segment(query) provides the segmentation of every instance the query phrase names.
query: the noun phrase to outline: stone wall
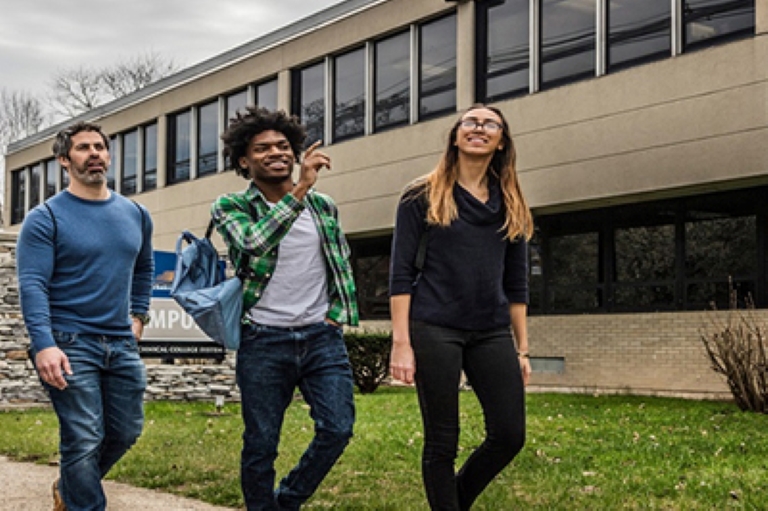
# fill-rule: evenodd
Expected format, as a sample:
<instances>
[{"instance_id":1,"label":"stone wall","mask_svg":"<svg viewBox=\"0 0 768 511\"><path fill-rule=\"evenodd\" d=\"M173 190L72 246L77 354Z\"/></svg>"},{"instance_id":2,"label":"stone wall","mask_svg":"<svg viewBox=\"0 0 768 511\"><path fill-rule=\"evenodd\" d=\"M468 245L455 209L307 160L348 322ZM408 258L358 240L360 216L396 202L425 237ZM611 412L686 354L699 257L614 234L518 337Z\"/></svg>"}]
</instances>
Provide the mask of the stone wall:
<instances>
[{"instance_id":1,"label":"stone wall","mask_svg":"<svg viewBox=\"0 0 768 511\"><path fill-rule=\"evenodd\" d=\"M0 232L0 406L7 404L48 402L48 398L27 355L29 341L20 311L15 259L16 234ZM217 395L228 401L239 401L239 393L235 383L234 358L230 353L223 363L171 365L163 365L159 361L147 360L147 386L146 400L187 400L215 402Z\"/></svg>"}]
</instances>

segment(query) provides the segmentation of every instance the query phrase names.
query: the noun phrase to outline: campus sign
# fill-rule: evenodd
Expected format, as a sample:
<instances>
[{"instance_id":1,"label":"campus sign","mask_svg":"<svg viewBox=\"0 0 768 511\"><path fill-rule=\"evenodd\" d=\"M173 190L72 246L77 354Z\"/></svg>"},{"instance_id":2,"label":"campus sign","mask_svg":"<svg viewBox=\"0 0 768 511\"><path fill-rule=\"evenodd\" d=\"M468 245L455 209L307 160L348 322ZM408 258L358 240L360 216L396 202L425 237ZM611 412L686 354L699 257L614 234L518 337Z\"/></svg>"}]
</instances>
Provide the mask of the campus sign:
<instances>
[{"instance_id":1,"label":"campus sign","mask_svg":"<svg viewBox=\"0 0 768 511\"><path fill-rule=\"evenodd\" d=\"M225 349L208 338L197 326L194 321L170 296L169 290L174 274L177 255L173 252L155 251L155 275L149 312L150 322L145 326L142 340L139 344L139 350L142 357L149 358L223 358L226 353Z\"/></svg>"}]
</instances>

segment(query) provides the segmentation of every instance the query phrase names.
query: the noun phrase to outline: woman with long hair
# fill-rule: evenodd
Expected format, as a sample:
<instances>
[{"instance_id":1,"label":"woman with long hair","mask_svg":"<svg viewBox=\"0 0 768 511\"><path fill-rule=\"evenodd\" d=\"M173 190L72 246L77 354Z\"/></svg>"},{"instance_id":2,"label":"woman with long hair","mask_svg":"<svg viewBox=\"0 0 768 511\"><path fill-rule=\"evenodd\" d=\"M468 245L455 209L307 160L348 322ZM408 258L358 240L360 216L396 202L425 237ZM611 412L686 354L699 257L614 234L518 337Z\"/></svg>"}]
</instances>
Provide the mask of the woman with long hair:
<instances>
[{"instance_id":1,"label":"woman with long hair","mask_svg":"<svg viewBox=\"0 0 768 511\"><path fill-rule=\"evenodd\" d=\"M465 112L450 130L447 147L435 170L407 186L398 205L391 260L390 293L393 339L390 370L393 378L416 385L424 429L422 472L427 498L432 510L467 510L495 476L511 462L525 444L525 417L524 388L531 374L526 323L528 294L528 264L527 243L533 233L533 219L518 182L515 166L516 154L507 121L498 109L477 104ZM462 370L481 404L485 423L486 438L457 472L455 466L459 437L459 390Z\"/></svg>"}]
</instances>

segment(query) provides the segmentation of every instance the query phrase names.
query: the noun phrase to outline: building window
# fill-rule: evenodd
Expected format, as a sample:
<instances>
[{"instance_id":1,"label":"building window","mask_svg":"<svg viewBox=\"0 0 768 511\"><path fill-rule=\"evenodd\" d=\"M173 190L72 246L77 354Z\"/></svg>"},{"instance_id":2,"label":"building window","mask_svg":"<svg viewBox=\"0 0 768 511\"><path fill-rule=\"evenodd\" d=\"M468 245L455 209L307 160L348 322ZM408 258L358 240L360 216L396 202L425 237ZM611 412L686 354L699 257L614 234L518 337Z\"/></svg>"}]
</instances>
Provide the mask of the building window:
<instances>
[{"instance_id":1,"label":"building window","mask_svg":"<svg viewBox=\"0 0 768 511\"><path fill-rule=\"evenodd\" d=\"M137 191L138 149L138 134L137 130L133 130L122 135L121 154L121 193L124 195L134 195Z\"/></svg>"},{"instance_id":2,"label":"building window","mask_svg":"<svg viewBox=\"0 0 768 511\"><path fill-rule=\"evenodd\" d=\"M485 77L478 79L478 97L481 102L491 102L516 95L528 93L529 89L530 43L530 29L529 16L530 0L508 0L500 4L481 7L478 16L479 26L477 43L480 57L485 59L480 68L485 70Z\"/></svg>"},{"instance_id":3,"label":"building window","mask_svg":"<svg viewBox=\"0 0 768 511\"><path fill-rule=\"evenodd\" d=\"M307 134L306 143L307 147L319 140L324 140L325 114L325 63L321 62L314 65L298 70L294 74L294 99L293 112L297 112L301 122L305 125Z\"/></svg>"},{"instance_id":4,"label":"building window","mask_svg":"<svg viewBox=\"0 0 768 511\"><path fill-rule=\"evenodd\" d=\"M684 0L684 42L686 49L695 46L706 45L719 42L725 39L753 35L755 30L755 0Z\"/></svg>"},{"instance_id":5,"label":"building window","mask_svg":"<svg viewBox=\"0 0 768 511\"><path fill-rule=\"evenodd\" d=\"M27 169L22 169L11 173L11 224L17 224L22 222L25 216L26 208Z\"/></svg>"},{"instance_id":6,"label":"building window","mask_svg":"<svg viewBox=\"0 0 768 511\"><path fill-rule=\"evenodd\" d=\"M276 110L278 102L278 93L277 80L273 79L259 84L255 86L256 98L256 104L261 107L271 110Z\"/></svg>"},{"instance_id":7,"label":"building window","mask_svg":"<svg viewBox=\"0 0 768 511\"><path fill-rule=\"evenodd\" d=\"M763 255L768 245L768 233L763 226L768 225L768 210L761 199L768 191L768 186L749 189L561 214L537 216L542 278L531 279L532 295L540 294L546 298L531 303L531 313L638 312L685 310L728 309L731 302L731 290L735 290L742 306L749 296L757 308L768 306L768 266Z\"/></svg>"},{"instance_id":8,"label":"building window","mask_svg":"<svg viewBox=\"0 0 768 511\"><path fill-rule=\"evenodd\" d=\"M375 106L374 129L377 131L409 123L410 101L410 32L404 32L375 43Z\"/></svg>"},{"instance_id":9,"label":"building window","mask_svg":"<svg viewBox=\"0 0 768 511\"><path fill-rule=\"evenodd\" d=\"M152 123L144 127L143 132L143 185L142 189L144 192L156 189L157 185L157 123Z\"/></svg>"},{"instance_id":10,"label":"building window","mask_svg":"<svg viewBox=\"0 0 768 511\"><path fill-rule=\"evenodd\" d=\"M675 227L673 223L669 224L620 228L615 229L615 256L614 311L633 310L640 308L651 310L668 310L674 308L675 259Z\"/></svg>"},{"instance_id":11,"label":"building window","mask_svg":"<svg viewBox=\"0 0 768 511\"><path fill-rule=\"evenodd\" d=\"M608 62L609 68L616 68L658 58L668 57L671 53L671 5L669 0L646 0L639 2L632 0L611 0L608 4Z\"/></svg>"},{"instance_id":12,"label":"building window","mask_svg":"<svg viewBox=\"0 0 768 511\"><path fill-rule=\"evenodd\" d=\"M238 111L243 111L247 105L247 90L242 90L226 96L225 101L226 116L225 129L229 124L229 120L235 118Z\"/></svg>"},{"instance_id":13,"label":"building window","mask_svg":"<svg viewBox=\"0 0 768 511\"><path fill-rule=\"evenodd\" d=\"M389 319L389 295L388 291L390 254L392 236L375 237L358 240L350 240L350 246L352 254L351 262L355 279L360 315L362 320Z\"/></svg>"},{"instance_id":14,"label":"building window","mask_svg":"<svg viewBox=\"0 0 768 511\"><path fill-rule=\"evenodd\" d=\"M191 145L190 138L191 116L189 111L168 116L168 131L169 135L168 152L168 183L172 184L190 180L190 161Z\"/></svg>"},{"instance_id":15,"label":"building window","mask_svg":"<svg viewBox=\"0 0 768 511\"><path fill-rule=\"evenodd\" d=\"M68 172L65 168L61 167L60 172L61 186L61 190L63 190L67 188L69 184L69 176Z\"/></svg>"},{"instance_id":16,"label":"building window","mask_svg":"<svg viewBox=\"0 0 768 511\"><path fill-rule=\"evenodd\" d=\"M546 304L547 309L555 313L566 311L585 312L594 310L600 307L602 302L602 289L600 281L599 253L598 248L599 232L583 232L553 236L547 240L550 254L548 268L549 274Z\"/></svg>"},{"instance_id":17,"label":"building window","mask_svg":"<svg viewBox=\"0 0 768 511\"><path fill-rule=\"evenodd\" d=\"M213 101L198 108L197 125L197 177L215 173L217 169L218 139L219 133L218 125L219 109L218 101Z\"/></svg>"},{"instance_id":18,"label":"building window","mask_svg":"<svg viewBox=\"0 0 768 511\"><path fill-rule=\"evenodd\" d=\"M334 61L333 94L334 98L333 127L334 141L339 141L363 135L365 128L365 86L366 62L364 49L360 48L336 57Z\"/></svg>"},{"instance_id":19,"label":"building window","mask_svg":"<svg viewBox=\"0 0 768 511\"><path fill-rule=\"evenodd\" d=\"M693 210L688 212L684 225L685 247L685 299L691 308L705 309L714 304L721 309L729 308L731 286L742 300L748 296L755 297L758 271L756 216L732 216L722 212Z\"/></svg>"},{"instance_id":20,"label":"building window","mask_svg":"<svg viewBox=\"0 0 768 511\"><path fill-rule=\"evenodd\" d=\"M420 56L419 63L420 67L419 86L419 118L424 119L448 112L453 112L456 108L456 44L456 15L450 15L420 26Z\"/></svg>"},{"instance_id":21,"label":"building window","mask_svg":"<svg viewBox=\"0 0 768 511\"><path fill-rule=\"evenodd\" d=\"M42 163L36 163L30 170L29 197L29 204L28 208L31 209L40 204L40 195L42 179L43 167Z\"/></svg>"},{"instance_id":22,"label":"building window","mask_svg":"<svg viewBox=\"0 0 768 511\"><path fill-rule=\"evenodd\" d=\"M553 86L595 75L596 25L596 2L591 0L542 0L541 13L541 77L542 87Z\"/></svg>"},{"instance_id":23,"label":"building window","mask_svg":"<svg viewBox=\"0 0 768 511\"><path fill-rule=\"evenodd\" d=\"M54 196L57 192L57 177L60 171L58 163L55 159L50 159L45 161L44 166L45 177L44 178L44 200Z\"/></svg>"},{"instance_id":24,"label":"building window","mask_svg":"<svg viewBox=\"0 0 768 511\"><path fill-rule=\"evenodd\" d=\"M118 144L118 139L117 135L114 135L109 138L109 151L111 163L107 169L107 187L112 190L115 190L116 178L116 169L115 171L116 162L120 156L121 153Z\"/></svg>"}]
</instances>

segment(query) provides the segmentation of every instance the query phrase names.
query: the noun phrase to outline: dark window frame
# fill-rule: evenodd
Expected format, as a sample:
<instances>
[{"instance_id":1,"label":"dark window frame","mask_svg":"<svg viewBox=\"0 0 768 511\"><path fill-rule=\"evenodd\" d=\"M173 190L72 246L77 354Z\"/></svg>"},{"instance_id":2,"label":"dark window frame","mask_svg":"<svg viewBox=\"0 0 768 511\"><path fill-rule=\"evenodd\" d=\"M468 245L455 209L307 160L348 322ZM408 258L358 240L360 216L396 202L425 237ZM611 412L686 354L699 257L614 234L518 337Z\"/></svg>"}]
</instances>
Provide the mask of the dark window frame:
<instances>
[{"instance_id":1,"label":"dark window frame","mask_svg":"<svg viewBox=\"0 0 768 511\"><path fill-rule=\"evenodd\" d=\"M359 46L348 50L333 57L332 94L332 139L334 143L361 137L365 135L366 114L367 106L366 75L368 71L367 67L366 46ZM362 79L361 91L362 101L352 107L346 106L343 110L338 103L339 65L338 67L339 59L360 53L362 57ZM359 126L348 132L342 134L339 130L340 126L338 123L344 111L353 110L352 118L356 123L359 119ZM357 114L356 110L360 110L359 115Z\"/></svg>"},{"instance_id":2,"label":"dark window frame","mask_svg":"<svg viewBox=\"0 0 768 511\"><path fill-rule=\"evenodd\" d=\"M122 194L127 196L136 194L138 190L139 158L138 152L139 136L138 127L120 134L121 142L121 146L120 156L121 164L120 189ZM134 135L133 159L134 163L131 176L126 176L126 164L128 157L126 139L129 135Z\"/></svg>"},{"instance_id":3,"label":"dark window frame","mask_svg":"<svg viewBox=\"0 0 768 511\"><path fill-rule=\"evenodd\" d=\"M158 142L157 140L158 126L157 122L151 122L143 126L141 131L142 135L142 150L140 155L142 172L142 192L145 192L157 189L158 151ZM154 158L151 159L153 165L148 165L149 160L148 156L149 140L152 140ZM149 136L147 132L154 132L154 136Z\"/></svg>"},{"instance_id":4,"label":"dark window frame","mask_svg":"<svg viewBox=\"0 0 768 511\"><path fill-rule=\"evenodd\" d=\"M537 215L537 235L534 242L541 255L542 277L533 279L531 293L541 297L537 305L529 308L531 314L565 314L647 312L669 310L701 310L708 305L689 297L690 285L706 285L720 290L717 299L721 300L729 278L723 275L690 276L686 274L686 251L691 248L686 244L685 229L694 214L700 211L714 212L713 220L724 219L733 220L754 218L754 242L755 251L754 270L731 275L736 288L749 290L757 307L768 307L768 235L765 231L768 224L768 204L759 199L768 193L768 186L749 189L727 191L701 195L551 215ZM615 235L618 230L657 225L674 225L674 278L663 280L642 280L617 282L616 271ZM568 290L568 286L559 286L552 272L552 240L557 237L576 234L597 233L597 276L594 282L579 282L574 285L594 287L598 306L552 309L551 298L555 289ZM651 287L657 285L672 286L674 295L672 301L664 306L623 306L616 303L617 288ZM717 303L722 308L725 304Z\"/></svg>"},{"instance_id":5,"label":"dark window frame","mask_svg":"<svg viewBox=\"0 0 768 511\"><path fill-rule=\"evenodd\" d=\"M325 85L327 74L327 68L325 59L314 61L293 70L291 74L291 89L292 93L291 104L291 110L300 120L305 126L307 130L307 137L305 141L305 148L319 140L322 140L324 145L326 144L325 129L325 124L328 113L326 109L327 91ZM305 107L302 87L304 83L304 73L309 71L316 67L322 69L323 77L323 85L321 115L316 122L308 123L304 114ZM319 126L319 130L315 128Z\"/></svg>"},{"instance_id":6,"label":"dark window frame","mask_svg":"<svg viewBox=\"0 0 768 511\"><path fill-rule=\"evenodd\" d=\"M185 182L191 180L191 160L192 152L190 130L192 119L191 111L187 109L167 115L168 116L167 149L166 162L167 160L167 184L170 185ZM179 148L178 133L178 119L183 116L187 116L187 130L186 141L188 145L187 150L188 155L187 159L177 159L177 152ZM178 171L186 169L186 173Z\"/></svg>"},{"instance_id":7,"label":"dark window frame","mask_svg":"<svg viewBox=\"0 0 768 511\"><path fill-rule=\"evenodd\" d=\"M220 131L219 122L219 103L218 98L204 103L200 104L195 107L197 115L195 117L196 124L195 128L196 132L196 156L197 170L196 177L199 178L204 176L216 174L218 170L218 140ZM211 109L212 113L207 114L212 117L214 125L212 133L212 139L205 142L209 142L213 141L214 146L213 150L205 153L202 152L203 148L204 139L203 135L207 133L204 130L205 125L203 117L204 109Z\"/></svg>"},{"instance_id":8,"label":"dark window frame","mask_svg":"<svg viewBox=\"0 0 768 511\"><path fill-rule=\"evenodd\" d=\"M456 51L458 24L456 11L451 12L433 19L420 23L418 27L418 39L419 39L417 60L418 66L417 89L415 93L417 97L419 114L418 115L420 121L432 119L446 114L455 112L457 107L457 93L456 95L458 55ZM452 103L447 106L427 112L423 111L423 106L425 98L430 96L425 96L425 79L423 75L424 65L424 40L424 29L431 25L443 22L452 18L453 20L453 43L452 47L453 51L453 76L450 85L442 85L441 89L447 90L453 92Z\"/></svg>"}]
</instances>

